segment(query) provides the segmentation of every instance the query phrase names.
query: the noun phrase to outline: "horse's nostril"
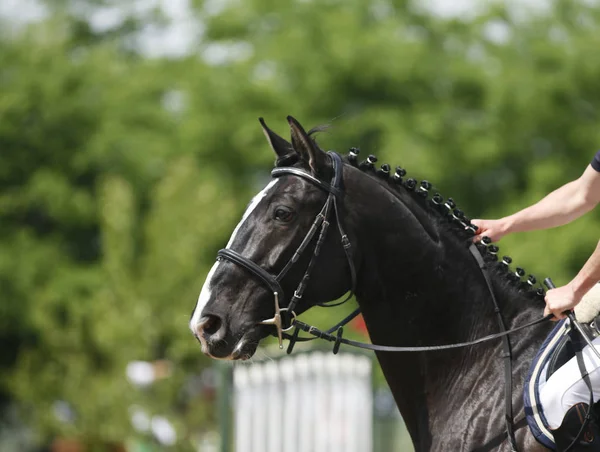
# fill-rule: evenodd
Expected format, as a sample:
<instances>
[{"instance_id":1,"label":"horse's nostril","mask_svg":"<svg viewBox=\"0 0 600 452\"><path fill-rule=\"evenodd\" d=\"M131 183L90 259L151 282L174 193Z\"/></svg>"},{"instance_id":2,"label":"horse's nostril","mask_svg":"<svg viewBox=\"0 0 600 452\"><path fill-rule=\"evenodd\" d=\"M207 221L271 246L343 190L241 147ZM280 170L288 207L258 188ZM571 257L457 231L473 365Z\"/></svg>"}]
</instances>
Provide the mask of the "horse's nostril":
<instances>
[{"instance_id":1,"label":"horse's nostril","mask_svg":"<svg viewBox=\"0 0 600 452\"><path fill-rule=\"evenodd\" d=\"M222 321L218 316L212 315L207 315L201 318L198 326L198 330L202 333L202 332L207 336L212 336L217 333L220 329L222 325Z\"/></svg>"}]
</instances>

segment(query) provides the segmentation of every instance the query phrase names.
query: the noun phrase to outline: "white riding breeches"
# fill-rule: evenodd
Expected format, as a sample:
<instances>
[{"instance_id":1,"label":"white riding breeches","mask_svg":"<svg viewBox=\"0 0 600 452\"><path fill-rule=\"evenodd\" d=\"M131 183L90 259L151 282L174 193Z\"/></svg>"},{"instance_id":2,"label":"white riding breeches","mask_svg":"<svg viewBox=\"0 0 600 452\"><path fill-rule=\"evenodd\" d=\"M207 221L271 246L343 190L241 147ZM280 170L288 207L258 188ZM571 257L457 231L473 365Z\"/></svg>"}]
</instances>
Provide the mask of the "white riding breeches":
<instances>
[{"instance_id":1,"label":"white riding breeches","mask_svg":"<svg viewBox=\"0 0 600 452\"><path fill-rule=\"evenodd\" d=\"M539 387L539 395L542 408L550 429L556 429L561 425L564 415L574 405L581 402L589 404L590 392L581 374L576 357L574 357L560 368L544 383ZM584 363L590 379L594 395L594 401L598 401L600 397L600 360L588 345L583 350ZM596 349L600 351L600 336L592 342Z\"/></svg>"}]
</instances>

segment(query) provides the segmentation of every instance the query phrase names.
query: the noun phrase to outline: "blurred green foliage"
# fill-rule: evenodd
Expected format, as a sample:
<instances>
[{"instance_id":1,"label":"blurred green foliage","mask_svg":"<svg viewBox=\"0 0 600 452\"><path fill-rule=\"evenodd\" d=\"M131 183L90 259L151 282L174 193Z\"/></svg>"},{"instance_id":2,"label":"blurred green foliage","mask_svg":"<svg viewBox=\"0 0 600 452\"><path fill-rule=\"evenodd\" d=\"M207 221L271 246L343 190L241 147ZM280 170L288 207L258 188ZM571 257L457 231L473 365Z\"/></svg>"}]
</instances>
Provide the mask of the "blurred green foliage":
<instances>
[{"instance_id":1,"label":"blurred green foliage","mask_svg":"<svg viewBox=\"0 0 600 452\"><path fill-rule=\"evenodd\" d=\"M186 326L206 273L252 195L266 182L273 159L256 120L263 115L271 127L286 136L284 117L290 113L308 127L329 122L333 127L319 137L321 146L344 152L350 145L408 169L409 175L431 180L444 196L452 195L469 216L484 217L506 216L582 173L599 143L600 60L594 57L600 45L600 8L586 1L551 1L543 14L523 15L498 3L491 3L479 14L458 19L436 16L412 0L293 0L195 1L194 14L203 35L189 56L151 58L136 50L135 33L161 17L129 18L106 32L88 25L85 13L112 1L46 1L49 13L44 21L20 28L0 26L0 399L3 409L33 431L35 443L46 443L56 436L77 438L98 448L104 441L122 441L133 436L128 410L133 404L170 418L178 430L180 450L191 450L201 433L214 428L215 417L210 398L182 389L208 365ZM565 228L506 237L500 247L529 271L566 283L590 254L598 238L599 215L597 211ZM128 361L168 359L174 364L173 376L145 390L135 389L124 377ZM75 415L69 423L54 416L56 401L68 401ZM312 317L325 322L341 314L320 311Z\"/></svg>"}]
</instances>

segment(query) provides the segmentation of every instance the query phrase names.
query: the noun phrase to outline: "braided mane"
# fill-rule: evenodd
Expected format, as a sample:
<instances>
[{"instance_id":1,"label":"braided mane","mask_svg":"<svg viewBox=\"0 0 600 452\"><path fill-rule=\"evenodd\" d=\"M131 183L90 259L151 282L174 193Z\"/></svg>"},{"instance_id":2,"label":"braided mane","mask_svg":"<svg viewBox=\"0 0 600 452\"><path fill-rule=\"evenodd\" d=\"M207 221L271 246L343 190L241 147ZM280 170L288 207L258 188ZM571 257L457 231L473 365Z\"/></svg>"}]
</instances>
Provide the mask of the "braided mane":
<instances>
[{"instance_id":1,"label":"braided mane","mask_svg":"<svg viewBox=\"0 0 600 452\"><path fill-rule=\"evenodd\" d=\"M374 167L377 160L376 156L370 154L365 160L359 161L358 156L360 152L359 148L352 147L344 158L345 162L357 168L380 183L385 184L395 193L407 193L440 226L458 240L470 245L472 240L476 233L477 228L457 205L451 196L445 199L438 193L433 191L433 186L429 181L406 177L407 171L398 165L392 174L390 164L384 163L378 168ZM484 259L490 272L494 276L497 283L528 298L543 302L545 295L545 291L534 275L528 275L525 279L526 271L520 267L511 268L512 259L508 256L498 257L499 247L493 243L489 237L484 237L481 241L475 245ZM296 152L292 152L276 160L276 167L295 165L299 160L299 156ZM317 148L320 149L314 137L317 133L326 130L328 125L313 128L307 134Z\"/></svg>"},{"instance_id":2,"label":"braided mane","mask_svg":"<svg viewBox=\"0 0 600 452\"><path fill-rule=\"evenodd\" d=\"M445 199L437 192L431 195L434 187L429 181L425 180L418 181L413 178L406 178L407 171L398 165L392 175L390 165L386 163L382 164L378 169L374 166L378 159L373 155L369 155L365 160L359 162L358 157L360 150L356 148L350 148L349 152L345 159L346 162L379 181L386 184L396 192L405 191L441 226L465 244L470 244L477 231L477 226L473 225L468 217L457 206L451 197ZM476 246L497 281L526 296L539 302L544 300L545 292L535 276L531 275L525 278L525 269L518 267L511 269L512 260L508 255L498 259L499 248L488 237L484 237Z\"/></svg>"}]
</instances>

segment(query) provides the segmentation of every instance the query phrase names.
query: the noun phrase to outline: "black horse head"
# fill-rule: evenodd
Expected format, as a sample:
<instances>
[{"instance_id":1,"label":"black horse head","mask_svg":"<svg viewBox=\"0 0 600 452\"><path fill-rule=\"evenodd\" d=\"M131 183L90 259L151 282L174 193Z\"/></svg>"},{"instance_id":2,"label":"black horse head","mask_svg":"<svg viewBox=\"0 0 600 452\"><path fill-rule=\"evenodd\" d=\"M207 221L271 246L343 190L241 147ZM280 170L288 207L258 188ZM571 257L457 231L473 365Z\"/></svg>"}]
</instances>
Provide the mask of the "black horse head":
<instances>
[{"instance_id":1,"label":"black horse head","mask_svg":"<svg viewBox=\"0 0 600 452\"><path fill-rule=\"evenodd\" d=\"M294 295L301 295L301 301L295 304L294 313L299 314L315 304L338 298L351 288L349 263L341 243L340 231L333 228L328 234L322 234L323 224L334 217L332 196L341 196L341 190L321 181L328 181L334 176L334 160L318 147L312 138L294 118L288 117L291 133L291 143L271 131L261 119L264 132L277 158L277 166L286 168L275 177L251 202L220 256L207 277L189 326L202 344L203 352L215 358L228 359L246 359L254 353L259 341L273 331L273 326L261 324L265 319L273 318L279 308L286 309ZM313 252L319 238L318 260ZM340 159L338 166L340 185L342 164ZM326 204L328 213L323 211Z\"/></svg>"},{"instance_id":2,"label":"black horse head","mask_svg":"<svg viewBox=\"0 0 600 452\"><path fill-rule=\"evenodd\" d=\"M336 299L355 287L356 297L373 343L394 346L442 345L468 341L498 331L498 311L508 329L540 317L544 299L520 279L523 271L508 271L509 259L499 263L497 246L478 245L489 272L491 291L470 248L472 234L464 230L470 223L450 198L427 197L432 184L406 179L404 169L398 168L393 176L387 164L376 170L374 156L359 164L353 154L344 162L336 153L324 153L298 123L290 116L291 143L276 135L261 121L268 140L278 159L273 173L274 178L252 201L206 279L189 326L200 341L205 354L222 359L244 359L253 355L260 340L273 332L281 310L287 327L291 310L297 315L314 305ZM502 342L498 341L461 349L438 352L405 354L377 352L377 358L418 451L461 450L511 450L505 439L504 371ZM523 411L521 392L530 361L549 331L550 324L511 334L514 418L521 419ZM543 450L524 428L516 434L520 450ZM498 310L490 299L494 292Z\"/></svg>"}]
</instances>

